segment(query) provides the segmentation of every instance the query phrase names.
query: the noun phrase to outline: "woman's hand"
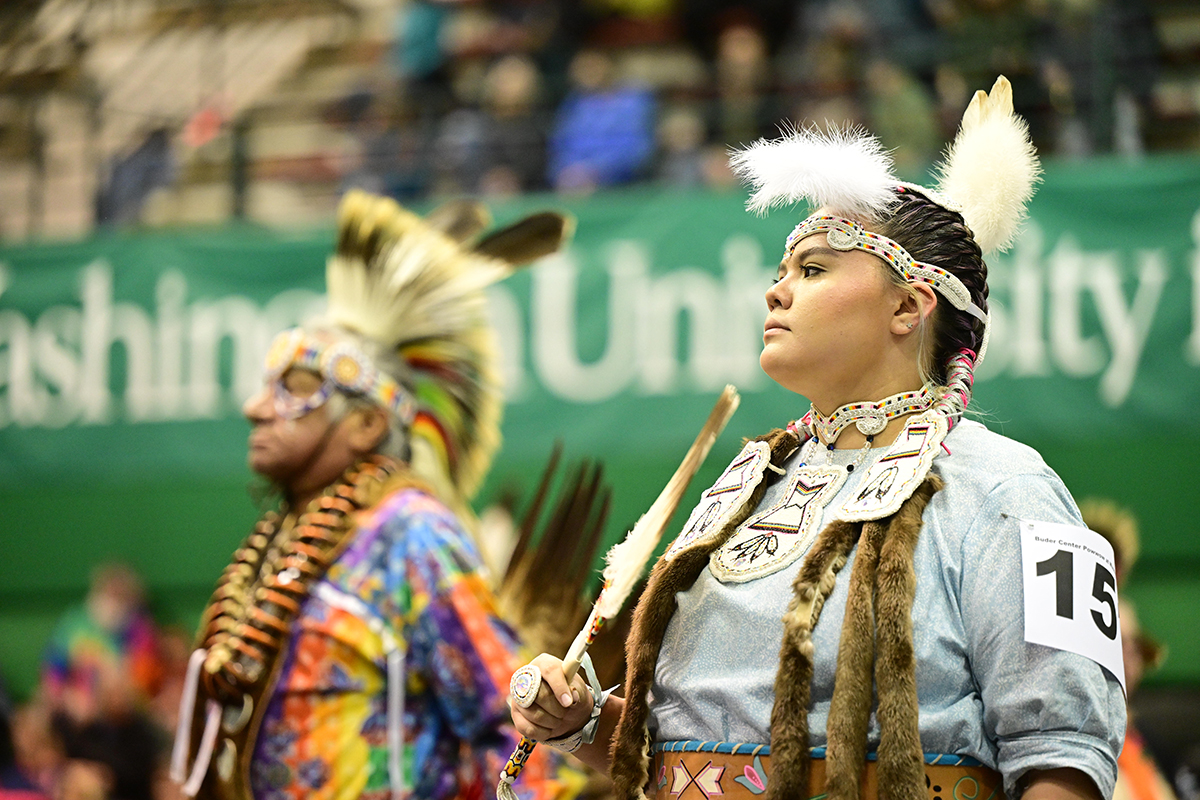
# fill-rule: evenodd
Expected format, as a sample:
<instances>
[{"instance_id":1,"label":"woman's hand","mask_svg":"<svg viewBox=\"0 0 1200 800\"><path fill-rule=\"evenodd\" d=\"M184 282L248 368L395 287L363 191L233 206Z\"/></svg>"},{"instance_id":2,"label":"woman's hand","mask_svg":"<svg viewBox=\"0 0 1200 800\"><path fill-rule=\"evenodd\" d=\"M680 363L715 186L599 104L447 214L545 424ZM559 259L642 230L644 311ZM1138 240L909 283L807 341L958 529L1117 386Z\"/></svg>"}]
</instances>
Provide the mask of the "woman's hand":
<instances>
[{"instance_id":1,"label":"woman's hand","mask_svg":"<svg viewBox=\"0 0 1200 800\"><path fill-rule=\"evenodd\" d=\"M532 705L525 709L509 698L514 724L519 733L531 740L540 741L559 738L577 732L588 722L595 701L582 676L578 672L568 684L561 660L544 652L529 662L538 667L541 673L541 681L538 693Z\"/></svg>"}]
</instances>

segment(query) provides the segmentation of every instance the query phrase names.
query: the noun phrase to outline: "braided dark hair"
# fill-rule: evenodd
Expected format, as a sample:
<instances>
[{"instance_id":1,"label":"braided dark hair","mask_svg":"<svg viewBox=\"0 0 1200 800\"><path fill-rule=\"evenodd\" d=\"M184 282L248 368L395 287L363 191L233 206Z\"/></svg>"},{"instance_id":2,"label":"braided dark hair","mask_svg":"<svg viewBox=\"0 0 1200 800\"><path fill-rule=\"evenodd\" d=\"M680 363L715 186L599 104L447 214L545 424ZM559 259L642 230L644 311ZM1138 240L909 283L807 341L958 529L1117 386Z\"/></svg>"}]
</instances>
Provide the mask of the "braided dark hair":
<instances>
[{"instance_id":1,"label":"braided dark hair","mask_svg":"<svg viewBox=\"0 0 1200 800\"><path fill-rule=\"evenodd\" d=\"M900 244L914 259L937 266L955 275L965 285L974 303L986 312L988 295L987 268L973 234L960 213L946 209L912 187L897 187L897 200L889 217L871 229ZM968 312L958 310L947 302L939 302L931 318L932 324L930 363L921 365L935 384L949 387L953 393L961 395L960 415L969 400L974 365L983 343L985 324Z\"/></svg>"}]
</instances>

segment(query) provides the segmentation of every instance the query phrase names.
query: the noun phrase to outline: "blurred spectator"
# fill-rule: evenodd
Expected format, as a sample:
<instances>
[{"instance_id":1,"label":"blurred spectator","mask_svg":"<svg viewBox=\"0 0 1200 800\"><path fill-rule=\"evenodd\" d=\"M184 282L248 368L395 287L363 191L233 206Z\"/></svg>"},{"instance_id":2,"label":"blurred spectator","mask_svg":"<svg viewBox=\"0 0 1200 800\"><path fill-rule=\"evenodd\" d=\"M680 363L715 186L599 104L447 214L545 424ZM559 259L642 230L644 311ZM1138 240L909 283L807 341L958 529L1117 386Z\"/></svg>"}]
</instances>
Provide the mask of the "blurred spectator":
<instances>
[{"instance_id":1,"label":"blurred spectator","mask_svg":"<svg viewBox=\"0 0 1200 800\"><path fill-rule=\"evenodd\" d=\"M582 11L579 22L585 26L583 39L589 46L614 51L632 48L653 48L679 40L681 33L676 9L683 4L673 0L588 0L578 4Z\"/></svg>"},{"instance_id":2,"label":"blurred spectator","mask_svg":"<svg viewBox=\"0 0 1200 800\"><path fill-rule=\"evenodd\" d=\"M864 0L864 9L871 24L868 36L870 58L883 59L896 64L931 87L934 71L943 58L942 44L931 8L937 5L938 0Z\"/></svg>"},{"instance_id":3,"label":"blurred spectator","mask_svg":"<svg viewBox=\"0 0 1200 800\"><path fill-rule=\"evenodd\" d=\"M424 196L431 182L430 153L434 120L418 113L409 98L388 88L378 89L363 87L352 91L327 107L323 114L324 120L333 127L345 132L348 143L340 153L332 154L329 162L338 166L341 173L339 193L355 188L404 200Z\"/></svg>"},{"instance_id":4,"label":"blurred spectator","mask_svg":"<svg viewBox=\"0 0 1200 800\"><path fill-rule=\"evenodd\" d=\"M1146 747L1145 741L1130 710L1124 747L1118 759L1118 775L1112 800L1176 800L1176 796ZM1124 586L1140 551L1140 539L1136 521L1132 514L1110 501L1090 499L1080 503L1081 516L1089 529L1105 537L1113 545L1116 577L1119 589ZM1160 665L1165 653L1161 645L1142 630L1133 604L1123 598L1119 601L1120 625L1127 705L1135 695L1145 674Z\"/></svg>"},{"instance_id":5,"label":"blurred spectator","mask_svg":"<svg viewBox=\"0 0 1200 800\"><path fill-rule=\"evenodd\" d=\"M396 17L396 29L392 56L393 68L404 79L414 82L426 80L443 68L447 60L442 33L450 12L449 4L416 0L401 4Z\"/></svg>"},{"instance_id":6,"label":"blurred spectator","mask_svg":"<svg viewBox=\"0 0 1200 800\"><path fill-rule=\"evenodd\" d=\"M22 767L18 760L13 731L14 707L4 685L0 682L0 800L49 800L48 795L42 791Z\"/></svg>"},{"instance_id":7,"label":"blurred spectator","mask_svg":"<svg viewBox=\"0 0 1200 800\"><path fill-rule=\"evenodd\" d=\"M1124 747L1118 759L1118 775L1112 800L1176 800L1176 796L1151 755L1131 713L1129 719ZM1154 639L1143 632L1132 604L1122 599L1119 605L1124 667L1127 686L1127 698L1133 697L1144 675L1157 667L1164 656L1163 648Z\"/></svg>"},{"instance_id":8,"label":"blurred spectator","mask_svg":"<svg viewBox=\"0 0 1200 800\"><path fill-rule=\"evenodd\" d=\"M173 626L164 629L161 634L161 648L164 667L162 684L152 703L151 716L164 742L171 741L177 729L181 697L185 684L188 661L193 648L193 636L189 631ZM164 746L152 778L152 792L154 800L187 800L179 784L170 779L168 757Z\"/></svg>"},{"instance_id":9,"label":"blurred spectator","mask_svg":"<svg viewBox=\"0 0 1200 800\"><path fill-rule=\"evenodd\" d=\"M590 192L596 188L627 183L643 176L654 150L654 99L650 91L639 87L618 85L614 79L614 65L609 55L597 50L583 50L571 61L570 74L573 87L559 108L549 142L549 179L554 188L563 191Z\"/></svg>"},{"instance_id":10,"label":"blurred spectator","mask_svg":"<svg viewBox=\"0 0 1200 800\"><path fill-rule=\"evenodd\" d=\"M59 785L59 791L55 800L108 800L113 790L113 780L111 772L102 764L94 761L82 759L74 759L65 763Z\"/></svg>"},{"instance_id":11,"label":"blurred spectator","mask_svg":"<svg viewBox=\"0 0 1200 800\"><path fill-rule=\"evenodd\" d=\"M884 146L891 150L898 175L919 179L938 153L943 143L937 120L935 105L928 89L899 65L885 60L876 60L866 70L866 87L871 130L875 132Z\"/></svg>"},{"instance_id":12,"label":"blurred spectator","mask_svg":"<svg viewBox=\"0 0 1200 800\"><path fill-rule=\"evenodd\" d=\"M448 68L450 56L446 48L446 31L452 11L452 4L423 0L412 0L401 4L395 19L395 30L390 62L402 94L426 121L441 115L449 105Z\"/></svg>"},{"instance_id":13,"label":"blurred spectator","mask_svg":"<svg viewBox=\"0 0 1200 800\"><path fill-rule=\"evenodd\" d=\"M1044 18L1040 55L1042 76L1054 108L1055 150L1062 156L1080 158L1099 152L1117 152L1131 157L1144 151L1143 123L1151 104L1160 58L1160 47L1152 17L1145 3L1140 0L1043 0L1039 5Z\"/></svg>"},{"instance_id":14,"label":"blurred spectator","mask_svg":"<svg viewBox=\"0 0 1200 800\"><path fill-rule=\"evenodd\" d=\"M171 185L175 177L175 166L169 131L165 128L156 128L150 132L138 147L127 155L114 160L107 177L97 192L95 218L98 224L133 224L139 222L144 203L155 189Z\"/></svg>"},{"instance_id":15,"label":"blurred spectator","mask_svg":"<svg viewBox=\"0 0 1200 800\"><path fill-rule=\"evenodd\" d=\"M821 128L842 127L866 122L866 114L860 102L863 66L868 62L867 49L870 19L864 8L854 0L828 0L798 5L791 36L784 46L779 60L780 80L792 104L785 114L788 118L800 125L813 124Z\"/></svg>"},{"instance_id":16,"label":"blurred spectator","mask_svg":"<svg viewBox=\"0 0 1200 800\"><path fill-rule=\"evenodd\" d=\"M484 150L484 170L479 188L482 193L490 195L509 195L544 188L545 162L545 132L548 122L538 110L540 76L534 62L527 56L510 55L499 60L489 70L484 81L484 99L486 130Z\"/></svg>"},{"instance_id":17,"label":"blurred spectator","mask_svg":"<svg viewBox=\"0 0 1200 800\"><path fill-rule=\"evenodd\" d=\"M747 144L766 134L773 133L770 129L776 115L769 101L772 78L765 37L756 25L744 20L740 20L727 26L718 36L715 68L718 103L718 129L723 142L730 145Z\"/></svg>"},{"instance_id":18,"label":"blurred spectator","mask_svg":"<svg viewBox=\"0 0 1200 800\"><path fill-rule=\"evenodd\" d=\"M31 782L41 793L61 800L60 780L66 761L62 743L54 731L49 708L43 704L29 704L13 710L11 718L11 732L15 767L23 777Z\"/></svg>"},{"instance_id":19,"label":"blurred spectator","mask_svg":"<svg viewBox=\"0 0 1200 800\"><path fill-rule=\"evenodd\" d=\"M1180 800L1200 800L1200 745L1196 745L1186 752L1174 775L1174 783Z\"/></svg>"},{"instance_id":20,"label":"blurred spectator","mask_svg":"<svg viewBox=\"0 0 1200 800\"><path fill-rule=\"evenodd\" d=\"M158 691L151 701L150 715L160 729L168 734L173 735L177 728L180 700L185 680L188 662L193 646L191 633L175 626L163 629L160 635L160 649L163 667L162 678Z\"/></svg>"},{"instance_id":21,"label":"blurred spectator","mask_svg":"<svg viewBox=\"0 0 1200 800\"><path fill-rule=\"evenodd\" d=\"M723 32L733 24L742 23L752 25L765 36L767 53L776 53L791 31L796 8L808 3L786 3L775 0L690 0L678 3L678 12L684 31L684 35L691 46L710 60L716 61L720 38Z\"/></svg>"},{"instance_id":22,"label":"blurred spectator","mask_svg":"<svg viewBox=\"0 0 1200 800\"><path fill-rule=\"evenodd\" d=\"M1104 537L1113 547L1118 588L1123 587L1140 554L1140 534L1136 520L1131 513L1112 501L1104 499L1088 498L1080 502L1080 510L1084 521L1088 528Z\"/></svg>"},{"instance_id":23,"label":"blurred spectator","mask_svg":"<svg viewBox=\"0 0 1200 800\"><path fill-rule=\"evenodd\" d=\"M163 669L158 631L145 607L142 581L132 569L122 564L106 564L95 568L84 606L68 610L50 639L44 664L42 692L52 716L54 728L68 762L59 777L62 795L87 800L97 795L115 800L152 800L152 779L161 750L161 734L148 717L149 706L162 685Z\"/></svg>"},{"instance_id":24,"label":"blurred spectator","mask_svg":"<svg viewBox=\"0 0 1200 800\"><path fill-rule=\"evenodd\" d=\"M79 793L82 799L101 791L108 800L154 800L154 777L161 765L165 749L162 733L141 710L129 703L122 693L122 681L114 680L112 692L104 691L96 715L84 721L60 715L55 718L55 724L69 762L62 778L66 790Z\"/></svg>"},{"instance_id":25,"label":"blurred spectator","mask_svg":"<svg viewBox=\"0 0 1200 800\"><path fill-rule=\"evenodd\" d=\"M461 106L448 113L440 122L433 148L435 175L433 187L434 192L442 195L474 192L479 185L484 173L484 157L487 135L487 120L483 112L473 104L469 106Z\"/></svg>"},{"instance_id":26,"label":"blurred spectator","mask_svg":"<svg viewBox=\"0 0 1200 800\"><path fill-rule=\"evenodd\" d=\"M689 189L702 186L706 184L704 144L706 140L704 122L696 112L687 108L675 108L665 114L659 126L659 138L661 146L661 156L659 162L659 180L667 186L677 189Z\"/></svg>"},{"instance_id":27,"label":"blurred spectator","mask_svg":"<svg viewBox=\"0 0 1200 800\"><path fill-rule=\"evenodd\" d=\"M450 0L412 0L398 5L390 64L403 93L427 120L450 113L462 96L461 87L455 87L465 69L481 71L486 63L509 54L527 54L546 46L555 34L560 15L556 3L545 0L499 0L487 3L463 3Z\"/></svg>"},{"instance_id":28,"label":"blurred spectator","mask_svg":"<svg viewBox=\"0 0 1200 800\"><path fill-rule=\"evenodd\" d=\"M545 170L545 131L547 123L537 109L540 76L534 63L528 56L508 54L485 69L481 61L464 64L456 77L454 89L459 106L442 120L434 146L434 162L437 175L435 190L441 194L482 192L491 195L510 195L543 187Z\"/></svg>"},{"instance_id":29,"label":"blurred spectator","mask_svg":"<svg viewBox=\"0 0 1200 800\"><path fill-rule=\"evenodd\" d=\"M1013 85L1014 110L1028 121L1034 143L1042 150L1049 140L1046 94L1039 77L1037 48L1043 22L1033 14L1026 0L939 0L928 4L942 39L942 56L936 81L943 135L947 139L953 136L971 94L979 88L991 86L997 75L1004 74Z\"/></svg>"},{"instance_id":30,"label":"blurred spectator","mask_svg":"<svg viewBox=\"0 0 1200 800\"><path fill-rule=\"evenodd\" d=\"M68 610L58 624L48 644L43 663L43 691L52 708L80 720L93 718L100 701L100 690L118 690L130 695L133 702L144 704L157 693L162 674L157 630L146 608L141 578L127 565L113 563L99 566L93 571L90 588L83 605Z\"/></svg>"},{"instance_id":31,"label":"blurred spectator","mask_svg":"<svg viewBox=\"0 0 1200 800\"><path fill-rule=\"evenodd\" d=\"M703 172L706 185L716 189L733 189L742 187L740 180L735 174L729 164L729 153L725 146L718 144L710 144L703 149Z\"/></svg>"}]
</instances>

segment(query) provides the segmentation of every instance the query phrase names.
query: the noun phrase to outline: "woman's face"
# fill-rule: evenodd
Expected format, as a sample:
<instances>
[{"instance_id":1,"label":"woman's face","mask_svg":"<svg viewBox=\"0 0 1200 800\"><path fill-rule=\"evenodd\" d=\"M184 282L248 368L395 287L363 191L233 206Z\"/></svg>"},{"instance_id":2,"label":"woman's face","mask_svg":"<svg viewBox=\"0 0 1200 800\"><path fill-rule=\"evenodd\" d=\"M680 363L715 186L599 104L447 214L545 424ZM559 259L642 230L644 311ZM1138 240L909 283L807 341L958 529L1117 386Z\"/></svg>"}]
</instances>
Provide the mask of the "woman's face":
<instances>
[{"instance_id":1,"label":"woman's face","mask_svg":"<svg viewBox=\"0 0 1200 800\"><path fill-rule=\"evenodd\" d=\"M768 306L760 363L765 372L781 386L804 396L827 414L847 402L878 399L880 390L890 392L894 379L885 356L895 348L895 316L904 298L903 290L888 279L884 262L862 250L839 251L829 248L824 232L801 240L779 267L779 278L764 295Z\"/></svg>"}]
</instances>

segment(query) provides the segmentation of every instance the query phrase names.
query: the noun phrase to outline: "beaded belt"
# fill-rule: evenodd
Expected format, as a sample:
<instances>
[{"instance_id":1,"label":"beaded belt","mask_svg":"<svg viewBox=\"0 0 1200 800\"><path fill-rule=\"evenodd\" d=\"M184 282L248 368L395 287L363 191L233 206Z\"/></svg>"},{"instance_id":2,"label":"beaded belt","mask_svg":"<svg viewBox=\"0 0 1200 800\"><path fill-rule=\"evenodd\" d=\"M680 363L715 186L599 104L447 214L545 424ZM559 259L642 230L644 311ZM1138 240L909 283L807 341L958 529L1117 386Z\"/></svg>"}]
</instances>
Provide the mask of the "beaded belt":
<instances>
[{"instance_id":1,"label":"beaded belt","mask_svg":"<svg viewBox=\"0 0 1200 800\"><path fill-rule=\"evenodd\" d=\"M656 800L706 800L718 796L723 800L748 800L765 794L769 782L770 762L770 746L690 741L654 744L653 772ZM1005 800L1001 775L970 757L925 754L926 784L930 800ZM815 748L813 752L808 798L815 800L825 797L825 771L824 748ZM871 754L864 770L861 797L865 800L876 800L878 793L876 762Z\"/></svg>"}]
</instances>

